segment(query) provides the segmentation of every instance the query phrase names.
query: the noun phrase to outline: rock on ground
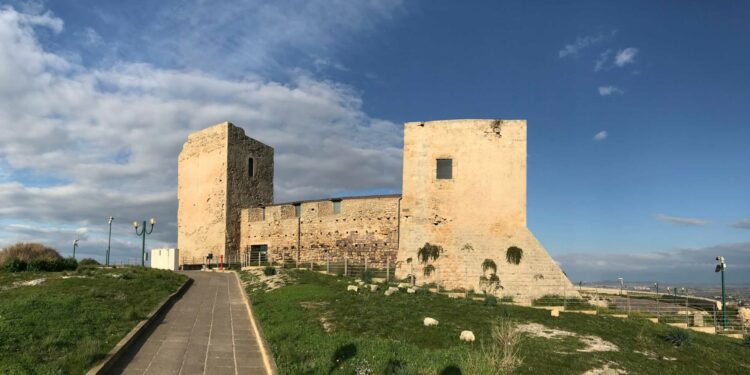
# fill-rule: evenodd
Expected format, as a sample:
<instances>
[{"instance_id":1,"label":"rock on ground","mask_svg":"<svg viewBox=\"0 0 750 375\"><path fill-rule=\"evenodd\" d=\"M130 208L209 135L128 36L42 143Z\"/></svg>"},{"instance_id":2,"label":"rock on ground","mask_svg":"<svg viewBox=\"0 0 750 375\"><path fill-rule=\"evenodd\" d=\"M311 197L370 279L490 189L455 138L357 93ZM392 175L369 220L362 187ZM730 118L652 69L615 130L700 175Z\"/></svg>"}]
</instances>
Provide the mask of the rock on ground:
<instances>
[{"instance_id":1,"label":"rock on ground","mask_svg":"<svg viewBox=\"0 0 750 375\"><path fill-rule=\"evenodd\" d=\"M429 317L425 317L423 321L424 326L436 326L438 325L438 321L434 319Z\"/></svg>"},{"instance_id":2,"label":"rock on ground","mask_svg":"<svg viewBox=\"0 0 750 375\"><path fill-rule=\"evenodd\" d=\"M475 340L475 336L472 331L466 330L465 330L460 333L460 339L461 341L470 342L474 342Z\"/></svg>"}]
</instances>

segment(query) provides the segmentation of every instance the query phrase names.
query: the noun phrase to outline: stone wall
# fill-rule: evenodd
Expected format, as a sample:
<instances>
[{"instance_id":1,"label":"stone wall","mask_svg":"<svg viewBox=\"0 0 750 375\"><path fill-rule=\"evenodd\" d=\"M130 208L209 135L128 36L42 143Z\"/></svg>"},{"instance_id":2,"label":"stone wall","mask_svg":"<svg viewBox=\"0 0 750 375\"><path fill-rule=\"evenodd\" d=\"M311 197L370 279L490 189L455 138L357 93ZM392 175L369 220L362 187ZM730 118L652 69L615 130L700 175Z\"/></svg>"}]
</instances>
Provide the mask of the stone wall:
<instances>
[{"instance_id":1,"label":"stone wall","mask_svg":"<svg viewBox=\"0 0 750 375\"><path fill-rule=\"evenodd\" d=\"M399 277L416 274L418 282L439 282L447 288L469 288L481 291L480 276L488 277L491 272L483 273L481 265L486 258L496 262L501 287L498 294L511 295L518 300L535 298L545 294L561 294L574 288L526 227L526 122L522 120L453 120L406 123L404 135L403 198L401 204L401 237L398 256L401 266L395 273ZM436 272L424 277L423 265L418 262L417 251L427 242L441 246L444 251L434 265ZM452 159L452 179L437 179L437 159ZM518 246L525 252L519 266L506 262L506 252L509 246Z\"/></svg>"},{"instance_id":2,"label":"stone wall","mask_svg":"<svg viewBox=\"0 0 750 375\"><path fill-rule=\"evenodd\" d=\"M333 200L325 200L300 202L300 217L295 217L295 207L293 203L272 205L261 208L251 208L242 210L241 223L242 231L241 244L242 252L247 251L250 245L267 245L269 261L295 260L320 263L328 259L334 262L341 261L346 257L353 262L363 262L366 257L371 267L385 267L389 255L394 262L398 247L398 214L399 196L365 197L342 198L340 213L334 215Z\"/></svg>"},{"instance_id":3,"label":"stone wall","mask_svg":"<svg viewBox=\"0 0 750 375\"><path fill-rule=\"evenodd\" d=\"M181 264L202 264L205 256L212 252L217 258L221 255L237 254L238 250L240 212L241 208L255 206L272 202L273 180L273 149L257 141L246 137L243 130L227 122L190 134L180 154L178 164L178 247L180 251ZM254 173L250 173L248 159L253 158Z\"/></svg>"}]
</instances>

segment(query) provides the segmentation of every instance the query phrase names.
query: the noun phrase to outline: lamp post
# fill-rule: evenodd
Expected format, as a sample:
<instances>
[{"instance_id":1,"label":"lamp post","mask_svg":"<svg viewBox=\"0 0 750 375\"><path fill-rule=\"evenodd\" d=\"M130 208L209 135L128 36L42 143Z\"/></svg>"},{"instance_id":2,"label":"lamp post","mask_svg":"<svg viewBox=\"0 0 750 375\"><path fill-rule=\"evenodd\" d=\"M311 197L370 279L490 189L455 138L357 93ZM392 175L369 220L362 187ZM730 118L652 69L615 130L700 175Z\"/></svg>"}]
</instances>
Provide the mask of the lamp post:
<instances>
[{"instance_id":1,"label":"lamp post","mask_svg":"<svg viewBox=\"0 0 750 375\"><path fill-rule=\"evenodd\" d=\"M143 226L140 234L138 229L139 225L137 221L134 221L133 224L137 236L142 236L142 254L141 258L142 266L145 267L145 243L146 235L150 235L153 231L156 221L153 217L149 221L151 225L150 230L146 231L146 220L143 220Z\"/></svg>"},{"instance_id":2,"label":"lamp post","mask_svg":"<svg viewBox=\"0 0 750 375\"><path fill-rule=\"evenodd\" d=\"M724 272L726 268L726 264L724 256L717 256L716 258L717 264L714 272L721 272L721 280L722 292L721 296L722 308L722 326L725 330L727 328L726 307L725 279Z\"/></svg>"},{"instance_id":3,"label":"lamp post","mask_svg":"<svg viewBox=\"0 0 750 375\"><path fill-rule=\"evenodd\" d=\"M75 260L75 256L76 250L78 246L79 239L75 239L73 242L73 257Z\"/></svg>"},{"instance_id":4,"label":"lamp post","mask_svg":"<svg viewBox=\"0 0 750 375\"><path fill-rule=\"evenodd\" d=\"M114 219L115 218L111 216L109 217L108 218L109 230L108 245L105 258L105 266L109 266L110 255L111 245L111 237L112 223Z\"/></svg>"},{"instance_id":5,"label":"lamp post","mask_svg":"<svg viewBox=\"0 0 750 375\"><path fill-rule=\"evenodd\" d=\"M618 278L618 279L620 282L621 287L620 290L620 294L621 296L623 291L624 285L624 281L622 277Z\"/></svg>"}]
</instances>

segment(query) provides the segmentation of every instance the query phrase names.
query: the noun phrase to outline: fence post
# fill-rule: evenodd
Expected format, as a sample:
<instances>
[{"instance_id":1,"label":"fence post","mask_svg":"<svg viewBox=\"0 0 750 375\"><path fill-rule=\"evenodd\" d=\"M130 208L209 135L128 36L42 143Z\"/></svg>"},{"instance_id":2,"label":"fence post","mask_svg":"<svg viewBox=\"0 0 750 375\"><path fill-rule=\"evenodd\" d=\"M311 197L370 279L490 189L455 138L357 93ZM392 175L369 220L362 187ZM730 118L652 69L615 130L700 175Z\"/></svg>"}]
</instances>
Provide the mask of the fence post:
<instances>
[{"instance_id":1,"label":"fence post","mask_svg":"<svg viewBox=\"0 0 750 375\"><path fill-rule=\"evenodd\" d=\"M313 271L314 269L313 265L313 261L311 259L310 264L310 270Z\"/></svg>"},{"instance_id":2,"label":"fence post","mask_svg":"<svg viewBox=\"0 0 750 375\"><path fill-rule=\"evenodd\" d=\"M364 271L366 272L368 269L368 258L369 257L365 256L364 261Z\"/></svg>"},{"instance_id":3,"label":"fence post","mask_svg":"<svg viewBox=\"0 0 750 375\"><path fill-rule=\"evenodd\" d=\"M390 256L387 256L386 271L386 283L389 283L390 281Z\"/></svg>"},{"instance_id":4,"label":"fence post","mask_svg":"<svg viewBox=\"0 0 750 375\"><path fill-rule=\"evenodd\" d=\"M327 255L326 264L326 272L330 274L330 255Z\"/></svg>"},{"instance_id":5,"label":"fence post","mask_svg":"<svg viewBox=\"0 0 750 375\"><path fill-rule=\"evenodd\" d=\"M346 256L344 259L344 275L345 277L348 276L348 259Z\"/></svg>"},{"instance_id":6,"label":"fence post","mask_svg":"<svg viewBox=\"0 0 750 375\"><path fill-rule=\"evenodd\" d=\"M564 301L563 307L563 311L566 311L567 302L566 287L566 283L563 283L563 303Z\"/></svg>"}]
</instances>

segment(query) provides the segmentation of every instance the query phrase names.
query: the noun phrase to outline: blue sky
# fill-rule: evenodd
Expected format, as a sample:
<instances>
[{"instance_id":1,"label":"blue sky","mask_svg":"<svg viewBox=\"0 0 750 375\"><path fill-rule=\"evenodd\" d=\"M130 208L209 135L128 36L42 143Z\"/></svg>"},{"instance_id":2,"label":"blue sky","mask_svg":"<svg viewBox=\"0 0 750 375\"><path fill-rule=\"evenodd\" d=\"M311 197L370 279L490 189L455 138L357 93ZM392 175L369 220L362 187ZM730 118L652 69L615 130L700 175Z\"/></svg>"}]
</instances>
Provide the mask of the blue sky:
<instances>
[{"instance_id":1,"label":"blue sky","mask_svg":"<svg viewBox=\"0 0 750 375\"><path fill-rule=\"evenodd\" d=\"M529 226L574 281L614 277L684 281L713 281L712 258L722 252L736 271L735 281L750 282L750 98L747 62L750 57L750 5L746 2L537 2L409 2L387 1L149 2L64 1L44 2L6 2L0 20L0 96L5 104L0 107L0 203L0 244L40 237L64 250L77 231L86 238L81 250L96 257L101 252L104 220L110 213L123 218L116 227L117 256L136 257L137 238L128 234L127 222L151 215L161 218L154 244L167 245L175 243L176 155L188 132L228 119L245 127L247 133L277 148L276 199L281 200L400 191L401 122L455 118L524 118L529 125L528 218Z\"/></svg>"}]
</instances>

